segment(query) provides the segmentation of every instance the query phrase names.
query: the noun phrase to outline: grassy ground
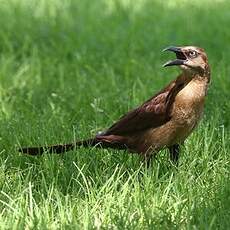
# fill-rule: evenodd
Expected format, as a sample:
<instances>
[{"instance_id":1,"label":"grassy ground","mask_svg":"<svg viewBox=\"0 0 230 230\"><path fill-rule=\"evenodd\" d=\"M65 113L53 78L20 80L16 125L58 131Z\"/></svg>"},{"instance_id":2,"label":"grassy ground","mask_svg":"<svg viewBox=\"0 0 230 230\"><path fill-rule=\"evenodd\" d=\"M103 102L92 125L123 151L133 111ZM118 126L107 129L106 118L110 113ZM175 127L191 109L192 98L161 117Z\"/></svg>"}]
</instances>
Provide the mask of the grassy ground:
<instances>
[{"instance_id":1,"label":"grassy ground","mask_svg":"<svg viewBox=\"0 0 230 230\"><path fill-rule=\"evenodd\" d=\"M48 0L0 0L0 190L0 229L179 229L228 229L230 224L230 180L229 176L230 122L230 95L229 91L230 81L230 29L229 1L197 1L174 1L114 0ZM110 125L124 113L142 102L179 74L176 68L163 69L161 65L170 57L160 51L168 45L187 45L185 44L199 45L207 51L212 69L212 81L207 100L204 118L198 129L191 135L182 151L178 169L169 164L167 151L161 151L149 169L142 165L139 157L122 151L87 149L80 149L60 156L52 155L44 155L40 157L21 156L17 151L17 146L36 145L65 142L90 136Z\"/></svg>"}]
</instances>

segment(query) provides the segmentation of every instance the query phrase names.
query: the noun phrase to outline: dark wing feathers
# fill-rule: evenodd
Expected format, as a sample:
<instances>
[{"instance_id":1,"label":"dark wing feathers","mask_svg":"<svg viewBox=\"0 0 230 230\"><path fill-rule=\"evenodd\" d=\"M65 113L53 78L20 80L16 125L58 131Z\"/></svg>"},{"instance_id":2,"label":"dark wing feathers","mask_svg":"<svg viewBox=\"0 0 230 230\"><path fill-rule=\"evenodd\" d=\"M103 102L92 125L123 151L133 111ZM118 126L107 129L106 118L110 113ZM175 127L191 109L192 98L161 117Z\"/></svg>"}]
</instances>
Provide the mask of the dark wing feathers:
<instances>
[{"instance_id":1,"label":"dark wing feathers","mask_svg":"<svg viewBox=\"0 0 230 230\"><path fill-rule=\"evenodd\" d=\"M122 117L119 121L109 128L105 134L103 135L123 135L144 129L145 129L152 126L156 126L160 125L164 123L166 119L165 115L165 100L167 97L167 93L165 93L157 96L161 98L161 102L159 98L157 104L154 100L147 102L141 106L131 111Z\"/></svg>"},{"instance_id":2,"label":"dark wing feathers","mask_svg":"<svg viewBox=\"0 0 230 230\"><path fill-rule=\"evenodd\" d=\"M152 128L157 127L161 125L170 120L170 112L171 106L176 95L181 88L181 84L176 84L178 80L182 77L180 75L176 80L171 82L168 86L144 103L139 107L131 111L122 117L121 116L120 120L110 127L106 132L102 134L103 136L110 135L123 135L134 134L134 133L148 128Z\"/></svg>"}]
</instances>

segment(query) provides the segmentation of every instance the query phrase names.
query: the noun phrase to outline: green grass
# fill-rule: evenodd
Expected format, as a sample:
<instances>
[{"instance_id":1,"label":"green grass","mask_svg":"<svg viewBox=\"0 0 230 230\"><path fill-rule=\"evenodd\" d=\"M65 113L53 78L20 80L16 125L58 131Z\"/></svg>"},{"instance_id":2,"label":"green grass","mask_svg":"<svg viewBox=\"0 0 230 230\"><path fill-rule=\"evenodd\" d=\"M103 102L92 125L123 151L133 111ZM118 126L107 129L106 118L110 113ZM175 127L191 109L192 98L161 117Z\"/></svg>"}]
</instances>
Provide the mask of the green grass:
<instances>
[{"instance_id":1,"label":"green grass","mask_svg":"<svg viewBox=\"0 0 230 230\"><path fill-rule=\"evenodd\" d=\"M0 0L0 190L0 229L228 229L230 224L230 180L229 176L230 124L230 95L229 91L230 81L230 29L229 1L197 1L165 1L97 0ZM168 151L161 151L148 170L137 155L131 155L121 151L92 149L80 149L61 155L44 155L40 157L30 157L17 153L18 146L37 145L66 142L91 136L109 126L124 113L147 99L170 81L175 78L179 71L175 68L164 69L160 66L169 59L169 55L160 53L162 49L169 45L188 45L202 46L207 51L212 72L212 79L206 103L204 118L198 128L188 139L182 151L178 168L173 167L168 160Z\"/></svg>"}]
</instances>

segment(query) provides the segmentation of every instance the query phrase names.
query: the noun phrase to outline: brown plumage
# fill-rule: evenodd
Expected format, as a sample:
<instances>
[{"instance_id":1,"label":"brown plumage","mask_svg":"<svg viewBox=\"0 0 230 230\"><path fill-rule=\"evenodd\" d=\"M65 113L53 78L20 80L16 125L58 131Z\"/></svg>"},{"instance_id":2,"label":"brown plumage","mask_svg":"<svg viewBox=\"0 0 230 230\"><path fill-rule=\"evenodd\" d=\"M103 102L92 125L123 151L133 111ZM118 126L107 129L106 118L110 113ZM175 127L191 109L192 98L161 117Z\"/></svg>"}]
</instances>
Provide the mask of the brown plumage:
<instances>
[{"instance_id":1,"label":"brown plumage","mask_svg":"<svg viewBox=\"0 0 230 230\"><path fill-rule=\"evenodd\" d=\"M170 156L173 161L177 161L179 154L179 146L195 128L201 117L204 105L204 101L210 79L210 69L208 63L207 57L203 49L191 46L183 47L169 47L164 50L175 52L177 60L167 62L164 66L172 66L177 65L181 68L182 72L178 77L162 90L144 103L139 107L131 111L125 115L117 122L104 132L90 139L79 141L72 143L41 147L25 147L20 149L21 152L33 155L43 154L43 152L56 153L60 153L71 150L79 146L88 147L93 146L102 148L127 149L131 152L135 152L143 155L146 159L150 159L153 154L164 148L168 148L170 152Z\"/></svg>"}]
</instances>

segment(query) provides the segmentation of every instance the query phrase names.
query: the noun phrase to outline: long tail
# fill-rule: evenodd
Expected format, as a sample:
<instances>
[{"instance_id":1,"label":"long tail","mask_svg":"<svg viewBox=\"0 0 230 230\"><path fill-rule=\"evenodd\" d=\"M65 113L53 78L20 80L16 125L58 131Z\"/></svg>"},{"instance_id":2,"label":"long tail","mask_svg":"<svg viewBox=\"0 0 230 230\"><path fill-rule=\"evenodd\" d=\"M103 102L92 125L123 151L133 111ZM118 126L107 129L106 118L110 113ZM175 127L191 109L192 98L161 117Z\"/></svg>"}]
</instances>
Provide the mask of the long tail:
<instances>
[{"instance_id":1,"label":"long tail","mask_svg":"<svg viewBox=\"0 0 230 230\"><path fill-rule=\"evenodd\" d=\"M34 147L23 147L19 149L19 153L20 152L31 155L41 155L45 152L46 153L54 153L58 154L66 152L82 146L83 147L97 147L104 148L123 149L127 149L127 147L125 144L117 142L112 142L99 138L91 138L93 139L89 139L75 142L67 144L62 144L46 146Z\"/></svg>"}]
</instances>

